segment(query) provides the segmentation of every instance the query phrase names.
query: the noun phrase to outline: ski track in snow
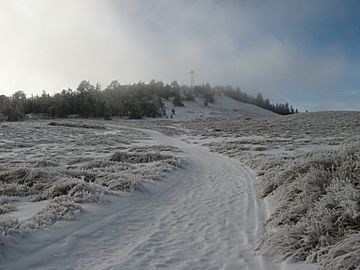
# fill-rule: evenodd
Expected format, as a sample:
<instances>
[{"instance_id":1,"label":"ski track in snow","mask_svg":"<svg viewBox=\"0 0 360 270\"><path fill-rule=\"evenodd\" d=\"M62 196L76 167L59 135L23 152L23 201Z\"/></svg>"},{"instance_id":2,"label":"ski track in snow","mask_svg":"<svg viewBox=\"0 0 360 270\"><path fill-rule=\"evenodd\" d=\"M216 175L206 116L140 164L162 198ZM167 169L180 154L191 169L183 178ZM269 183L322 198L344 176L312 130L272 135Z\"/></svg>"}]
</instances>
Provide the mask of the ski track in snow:
<instances>
[{"instance_id":1,"label":"ski track in snow","mask_svg":"<svg viewBox=\"0 0 360 270\"><path fill-rule=\"evenodd\" d=\"M147 131L156 142L179 147L183 151L188 163L185 169L181 169L169 174L163 182L149 188L149 192L131 194L121 198L115 198L107 205L96 205L97 210L84 215L76 221L68 222L61 222L42 231L33 233L20 239L18 243L8 247L0 255L0 269L178 269L280 269L267 259L254 255L255 242L263 228L263 222L267 214L264 205L256 199L254 188L254 176L236 160L209 152L206 148L184 142L176 138L169 138L152 131Z\"/></svg>"}]
</instances>

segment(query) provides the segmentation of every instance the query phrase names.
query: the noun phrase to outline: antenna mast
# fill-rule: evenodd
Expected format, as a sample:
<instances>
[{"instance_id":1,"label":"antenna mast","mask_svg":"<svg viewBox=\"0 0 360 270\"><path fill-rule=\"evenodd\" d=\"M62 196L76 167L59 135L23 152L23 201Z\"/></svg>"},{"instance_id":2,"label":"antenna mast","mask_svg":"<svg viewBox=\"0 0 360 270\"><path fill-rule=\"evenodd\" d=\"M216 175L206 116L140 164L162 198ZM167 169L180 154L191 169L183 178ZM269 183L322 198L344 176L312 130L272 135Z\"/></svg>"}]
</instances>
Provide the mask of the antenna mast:
<instances>
[{"instance_id":1,"label":"antenna mast","mask_svg":"<svg viewBox=\"0 0 360 270\"><path fill-rule=\"evenodd\" d=\"M191 88L193 88L195 84L195 75L194 70L192 70L190 71L191 79L191 85L190 83Z\"/></svg>"}]
</instances>

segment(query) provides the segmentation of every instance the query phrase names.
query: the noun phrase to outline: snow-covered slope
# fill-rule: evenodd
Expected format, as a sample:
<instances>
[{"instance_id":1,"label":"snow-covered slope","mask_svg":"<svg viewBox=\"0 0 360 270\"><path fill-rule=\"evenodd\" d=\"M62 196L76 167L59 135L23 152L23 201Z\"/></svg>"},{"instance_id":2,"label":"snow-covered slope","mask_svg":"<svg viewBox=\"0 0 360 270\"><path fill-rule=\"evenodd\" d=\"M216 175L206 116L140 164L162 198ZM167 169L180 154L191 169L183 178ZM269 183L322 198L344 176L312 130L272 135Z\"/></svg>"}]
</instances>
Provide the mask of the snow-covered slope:
<instances>
[{"instance_id":1,"label":"snow-covered slope","mask_svg":"<svg viewBox=\"0 0 360 270\"><path fill-rule=\"evenodd\" d=\"M197 118L206 117L230 117L247 116L251 117L274 116L278 114L264 109L254 105L241 102L235 100L231 98L224 96L216 96L216 100L215 103L209 103L208 106L204 106L203 100L199 98L196 98L195 101L184 101L184 107L177 106L173 106L172 101L165 101L166 111L168 116L170 117L172 109L175 109L175 115L174 119L183 120L189 120Z\"/></svg>"}]
</instances>

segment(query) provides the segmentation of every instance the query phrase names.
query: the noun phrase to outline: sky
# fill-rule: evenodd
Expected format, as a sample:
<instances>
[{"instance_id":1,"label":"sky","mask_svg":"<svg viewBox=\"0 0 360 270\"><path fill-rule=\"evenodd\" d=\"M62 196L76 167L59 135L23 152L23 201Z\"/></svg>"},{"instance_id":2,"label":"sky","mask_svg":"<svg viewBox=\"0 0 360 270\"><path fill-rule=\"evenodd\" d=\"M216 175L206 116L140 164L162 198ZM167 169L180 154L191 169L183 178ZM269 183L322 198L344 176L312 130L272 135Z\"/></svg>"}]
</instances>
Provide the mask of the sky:
<instances>
[{"instance_id":1,"label":"sky","mask_svg":"<svg viewBox=\"0 0 360 270\"><path fill-rule=\"evenodd\" d=\"M353 0L196 0L6 0L0 0L0 94L10 95L17 90L23 90L27 95L39 94L44 90L50 94L69 88L75 89L83 79L94 83L99 82L103 88L116 79L121 83L148 82L153 79L168 82L177 81L181 84L190 84L190 70L195 70L195 83L209 83L213 85L228 85L237 86L251 94L261 92L273 102L289 102L301 110L360 110L360 1Z\"/></svg>"}]
</instances>

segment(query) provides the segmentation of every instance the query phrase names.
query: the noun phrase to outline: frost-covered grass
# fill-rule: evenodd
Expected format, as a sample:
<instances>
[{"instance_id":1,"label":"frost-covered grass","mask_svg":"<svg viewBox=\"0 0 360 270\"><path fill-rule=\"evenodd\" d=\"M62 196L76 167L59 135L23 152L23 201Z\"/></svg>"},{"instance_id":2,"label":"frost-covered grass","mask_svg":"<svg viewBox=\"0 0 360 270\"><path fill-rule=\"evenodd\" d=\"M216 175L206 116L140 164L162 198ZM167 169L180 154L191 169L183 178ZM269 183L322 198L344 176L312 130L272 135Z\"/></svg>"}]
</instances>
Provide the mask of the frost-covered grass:
<instances>
[{"instance_id":1,"label":"frost-covered grass","mask_svg":"<svg viewBox=\"0 0 360 270\"><path fill-rule=\"evenodd\" d=\"M182 167L182 162L178 155L178 149L165 145L151 145L150 141L143 143L147 138L142 132L127 128L117 129L113 125L126 125L134 127L155 129L169 135L182 135L188 142L206 144L211 150L239 159L254 170L258 176L256 187L258 196L271 203L272 209L266 223L266 231L258 245L259 253L271 255L278 260L315 262L327 269L360 269L360 161L360 113L350 112L322 112L277 117L257 118L245 117L237 119L215 118L187 121L123 121L119 119L109 122L73 120L78 122L69 126L67 120L52 126L45 122L2 123L0 131L0 196L5 199L0 200L0 243L14 232L30 230L52 223L60 219L72 219L82 211L81 203L99 201L108 193L117 194L121 191L141 190L143 181L159 179L163 173L175 167ZM44 207L29 219L20 221L10 217L16 210L18 197L29 201L46 202Z\"/></svg>"},{"instance_id":2,"label":"frost-covered grass","mask_svg":"<svg viewBox=\"0 0 360 270\"><path fill-rule=\"evenodd\" d=\"M2 123L0 129L0 244L6 240L10 234L37 229L63 219L72 219L82 211L81 203L101 202L106 194L121 195L121 192L129 192L142 189L143 183L147 181L159 180L164 173L178 167L182 167L182 159L178 156L179 151L175 147L164 145L152 145L147 136L143 132L128 128L119 128L113 125L107 125L108 122L79 120L59 120L55 122L42 121L9 123ZM20 202L30 204L43 201L44 205L29 218L19 221L12 214L18 212L17 206Z\"/></svg>"},{"instance_id":3,"label":"frost-covered grass","mask_svg":"<svg viewBox=\"0 0 360 270\"><path fill-rule=\"evenodd\" d=\"M10 198L4 197L0 197L0 215L3 214L13 211L16 209L14 202L14 200Z\"/></svg>"},{"instance_id":4,"label":"frost-covered grass","mask_svg":"<svg viewBox=\"0 0 360 270\"><path fill-rule=\"evenodd\" d=\"M342 141L347 138L349 134L357 134L360 130L360 112L320 112L318 113L303 113L285 116L269 117L241 117L237 119L233 119L221 118L217 119L213 118L206 118L195 121L182 122L182 127L190 129L194 135L199 135L210 137L241 137L262 136L274 139L279 138L291 140L295 143L301 145L307 145L309 141L318 138L325 138L331 144L337 145Z\"/></svg>"},{"instance_id":5,"label":"frost-covered grass","mask_svg":"<svg viewBox=\"0 0 360 270\"><path fill-rule=\"evenodd\" d=\"M204 142L212 150L241 160L258 174L257 191L258 196L270 202L272 210L266 224L267 229L258 246L259 253L273 256L279 261L287 260L293 262L305 261L320 264L326 269L360 269L360 144L358 135L360 131L360 112L322 112L267 118L215 119L205 119L201 121L185 122L182 126L191 130L191 135L188 140L194 142Z\"/></svg>"},{"instance_id":6,"label":"frost-covered grass","mask_svg":"<svg viewBox=\"0 0 360 270\"><path fill-rule=\"evenodd\" d=\"M282 260L316 262L326 266L331 266L335 269L359 269L360 247L355 245L360 231L360 144L335 151L328 151L320 153L314 153L298 157L296 163L283 166L279 173L274 173L278 168L269 171L264 177L266 181L258 183L260 196L269 196L275 203L276 208L267 221L268 231L260 242L259 248L263 253L272 255ZM352 252L345 255L347 249ZM352 268L354 264L359 268ZM341 265L336 261L342 261Z\"/></svg>"}]
</instances>

